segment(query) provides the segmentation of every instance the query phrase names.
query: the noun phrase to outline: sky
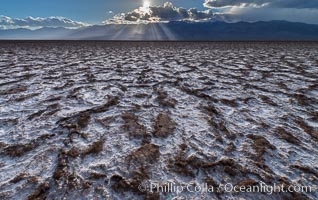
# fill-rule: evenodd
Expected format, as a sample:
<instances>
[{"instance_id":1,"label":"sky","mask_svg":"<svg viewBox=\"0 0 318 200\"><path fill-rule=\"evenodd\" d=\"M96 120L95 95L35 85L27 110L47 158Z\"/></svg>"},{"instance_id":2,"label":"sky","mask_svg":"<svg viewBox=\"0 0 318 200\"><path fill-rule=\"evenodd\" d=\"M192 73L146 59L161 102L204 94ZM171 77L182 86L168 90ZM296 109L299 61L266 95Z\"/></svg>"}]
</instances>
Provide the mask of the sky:
<instances>
[{"instance_id":1,"label":"sky","mask_svg":"<svg viewBox=\"0 0 318 200\"><path fill-rule=\"evenodd\" d=\"M111 11L114 13L122 13L130 11L139 7L143 5L143 0L1 0L0 15L9 16L7 17L24 18L30 16L36 17L40 17L61 16L69 18L73 20L86 22L89 23L99 23L112 16L113 15L108 12ZM168 0L171 2L178 7L182 7L189 8L196 7L199 9L203 9L203 2L199 0ZM167 0L148 0L154 5L163 5Z\"/></svg>"},{"instance_id":2,"label":"sky","mask_svg":"<svg viewBox=\"0 0 318 200\"><path fill-rule=\"evenodd\" d=\"M194 21L207 20L217 16L225 16L227 20L246 21L255 21L284 20L301 22L318 24L318 0L170 0L166 3L167 0L1 0L0 13L0 28L19 27L17 26L28 27L58 26L71 27L79 27L92 24L111 23L130 23L151 22L179 20L190 20Z\"/></svg>"}]
</instances>

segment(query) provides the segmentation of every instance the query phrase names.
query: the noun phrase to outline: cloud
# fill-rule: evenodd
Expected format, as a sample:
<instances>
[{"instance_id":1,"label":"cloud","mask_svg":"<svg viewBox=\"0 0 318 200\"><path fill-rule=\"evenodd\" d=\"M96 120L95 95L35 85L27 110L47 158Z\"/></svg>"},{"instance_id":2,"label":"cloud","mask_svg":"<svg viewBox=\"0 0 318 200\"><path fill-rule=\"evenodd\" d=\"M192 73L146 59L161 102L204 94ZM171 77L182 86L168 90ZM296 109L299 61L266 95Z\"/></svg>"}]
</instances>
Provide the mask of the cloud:
<instances>
[{"instance_id":1,"label":"cloud","mask_svg":"<svg viewBox=\"0 0 318 200\"><path fill-rule=\"evenodd\" d=\"M231 6L244 7L263 7L284 8L299 8L297 9L306 8L318 8L318 1L316 0L308 0L304 1L298 0L205 0L204 6L210 8L231 7Z\"/></svg>"},{"instance_id":2,"label":"cloud","mask_svg":"<svg viewBox=\"0 0 318 200\"><path fill-rule=\"evenodd\" d=\"M285 8L269 8L269 7L254 9L256 8L246 7L234 7L229 10L230 15L235 16L236 19L240 21L248 21L252 22L259 21L282 20L297 22L309 23L314 24L318 24L318 9L307 9Z\"/></svg>"},{"instance_id":3,"label":"cloud","mask_svg":"<svg viewBox=\"0 0 318 200\"><path fill-rule=\"evenodd\" d=\"M138 23L145 22L143 23L156 22L171 21L192 20L192 21L199 20L205 20L212 19L214 16L211 9L206 10L204 11L200 11L195 8L187 9L180 7L175 7L171 2L167 2L162 6L157 6L141 7L132 11L127 13L123 13L116 15L111 19L104 22L105 23Z\"/></svg>"},{"instance_id":4,"label":"cloud","mask_svg":"<svg viewBox=\"0 0 318 200\"><path fill-rule=\"evenodd\" d=\"M252 22L259 21L282 20L307 23L318 24L317 17L318 19L318 0L309 0L305 1L297 0L205 0L204 6L211 9L215 9L224 14L230 15L234 18L239 21L248 21Z\"/></svg>"},{"instance_id":5,"label":"cloud","mask_svg":"<svg viewBox=\"0 0 318 200\"><path fill-rule=\"evenodd\" d=\"M27 17L22 19L20 18L12 18L5 16L0 16L0 27L5 28L30 28L53 27L78 28L79 27L87 26L88 24L82 22L74 21L70 19L63 17L52 17L44 18L36 17L38 18L31 17Z\"/></svg>"}]
</instances>

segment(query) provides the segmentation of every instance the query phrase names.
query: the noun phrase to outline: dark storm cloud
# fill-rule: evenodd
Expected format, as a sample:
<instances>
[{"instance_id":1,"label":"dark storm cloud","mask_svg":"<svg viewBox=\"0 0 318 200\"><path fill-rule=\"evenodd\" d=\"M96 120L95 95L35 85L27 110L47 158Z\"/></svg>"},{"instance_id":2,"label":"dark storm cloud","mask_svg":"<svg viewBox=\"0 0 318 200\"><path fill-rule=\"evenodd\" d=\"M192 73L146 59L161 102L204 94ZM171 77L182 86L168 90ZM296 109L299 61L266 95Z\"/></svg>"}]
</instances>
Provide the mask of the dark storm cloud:
<instances>
[{"instance_id":1,"label":"dark storm cloud","mask_svg":"<svg viewBox=\"0 0 318 200\"><path fill-rule=\"evenodd\" d=\"M251 21L249 22L258 21L283 20L289 21L309 23L314 24L318 24L318 0L205 0L204 6L208 8L213 8L219 10L219 12L225 13L232 16L238 21Z\"/></svg>"},{"instance_id":2,"label":"dark storm cloud","mask_svg":"<svg viewBox=\"0 0 318 200\"><path fill-rule=\"evenodd\" d=\"M206 0L204 4L207 7L211 8L215 8L231 6L245 6L243 7L252 6L270 7L279 8L318 8L318 0Z\"/></svg>"},{"instance_id":3,"label":"dark storm cloud","mask_svg":"<svg viewBox=\"0 0 318 200\"><path fill-rule=\"evenodd\" d=\"M251 22L260 21L283 20L295 22L301 22L305 23L316 24L318 23L317 18L318 20L318 9L311 9L281 8L267 8L269 7L259 8L246 7L240 8L242 7L239 7L231 9L230 15L234 16L234 18L238 21L247 21Z\"/></svg>"},{"instance_id":4,"label":"dark storm cloud","mask_svg":"<svg viewBox=\"0 0 318 200\"><path fill-rule=\"evenodd\" d=\"M73 20L62 17L56 17L40 18L28 17L23 19L17 18L12 18L5 16L0 16L0 26L3 27L61 27L74 28L81 27L87 25L87 24L81 22L73 21Z\"/></svg>"},{"instance_id":5,"label":"dark storm cloud","mask_svg":"<svg viewBox=\"0 0 318 200\"><path fill-rule=\"evenodd\" d=\"M212 10L209 9L204 11L200 11L195 8L187 9L180 7L175 7L171 2L167 2L162 6L151 6L148 8L142 8L144 7L139 8L127 13L123 13L119 15L116 15L113 19L105 21L108 23L113 23L138 22L142 21L147 22L168 21L183 20L202 20L211 19L213 16Z\"/></svg>"}]
</instances>

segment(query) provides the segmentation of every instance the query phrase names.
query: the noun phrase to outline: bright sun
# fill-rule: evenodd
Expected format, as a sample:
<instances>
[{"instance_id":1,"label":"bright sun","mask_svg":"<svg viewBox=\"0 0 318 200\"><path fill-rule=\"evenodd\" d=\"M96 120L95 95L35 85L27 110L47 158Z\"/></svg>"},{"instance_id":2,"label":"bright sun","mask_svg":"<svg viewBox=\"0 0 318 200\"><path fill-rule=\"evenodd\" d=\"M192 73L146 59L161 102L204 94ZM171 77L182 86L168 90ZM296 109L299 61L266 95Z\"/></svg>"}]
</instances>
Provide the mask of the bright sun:
<instances>
[{"instance_id":1,"label":"bright sun","mask_svg":"<svg viewBox=\"0 0 318 200\"><path fill-rule=\"evenodd\" d=\"M143 8L149 8L150 6L150 2L148 0L144 0L143 4Z\"/></svg>"},{"instance_id":2,"label":"bright sun","mask_svg":"<svg viewBox=\"0 0 318 200\"><path fill-rule=\"evenodd\" d=\"M140 9L144 12L149 12L150 10L150 2L148 0L144 0L143 3L143 5Z\"/></svg>"}]
</instances>

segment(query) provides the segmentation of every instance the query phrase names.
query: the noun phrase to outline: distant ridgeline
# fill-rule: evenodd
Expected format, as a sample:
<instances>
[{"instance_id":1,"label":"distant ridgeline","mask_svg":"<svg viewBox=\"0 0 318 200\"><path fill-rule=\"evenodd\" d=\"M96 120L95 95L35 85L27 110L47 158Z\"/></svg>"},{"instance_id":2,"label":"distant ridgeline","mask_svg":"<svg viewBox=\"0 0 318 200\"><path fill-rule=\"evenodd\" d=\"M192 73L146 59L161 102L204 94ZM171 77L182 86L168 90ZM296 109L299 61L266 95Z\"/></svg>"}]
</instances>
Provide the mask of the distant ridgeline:
<instances>
[{"instance_id":1,"label":"distant ridgeline","mask_svg":"<svg viewBox=\"0 0 318 200\"><path fill-rule=\"evenodd\" d=\"M121 40L195 40L193 41L202 40L220 41L247 40L299 40L303 41L308 40L318 40L318 25L281 21L257 22L251 23L245 22L229 23L218 21L213 22L203 22L199 23L183 22L156 23L142 24L119 24L97 25L77 29L55 28L43 28L35 30L23 29L0 30L0 39L5 40L9 39L16 40L22 40L26 39L35 40Z\"/></svg>"}]
</instances>

